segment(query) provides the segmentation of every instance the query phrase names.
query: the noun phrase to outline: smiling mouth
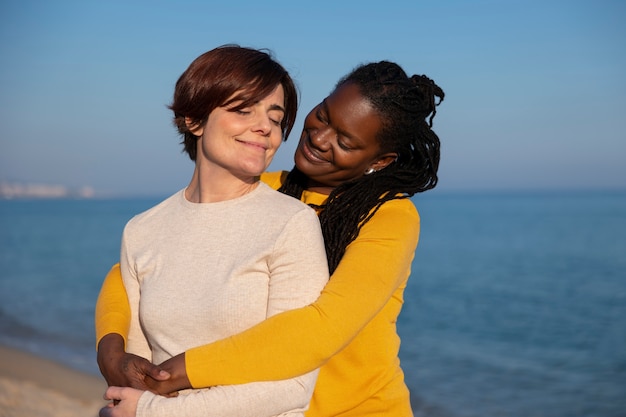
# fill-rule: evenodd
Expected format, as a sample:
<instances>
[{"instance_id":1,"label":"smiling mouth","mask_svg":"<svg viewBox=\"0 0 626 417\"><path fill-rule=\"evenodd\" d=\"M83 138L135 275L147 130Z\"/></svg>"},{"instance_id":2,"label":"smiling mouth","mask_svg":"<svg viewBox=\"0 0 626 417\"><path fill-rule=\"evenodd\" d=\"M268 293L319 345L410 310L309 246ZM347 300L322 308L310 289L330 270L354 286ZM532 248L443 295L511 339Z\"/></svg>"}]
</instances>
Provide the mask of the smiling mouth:
<instances>
[{"instance_id":1,"label":"smiling mouth","mask_svg":"<svg viewBox=\"0 0 626 417\"><path fill-rule=\"evenodd\" d=\"M312 163L316 163L319 164L323 163L327 163L330 162L326 160L321 157L314 151L310 148L309 144L308 139L301 141L300 150L301 148L302 153L307 160Z\"/></svg>"},{"instance_id":2,"label":"smiling mouth","mask_svg":"<svg viewBox=\"0 0 626 417\"><path fill-rule=\"evenodd\" d=\"M265 144L257 143L252 142L243 140L236 140L240 143L246 146L250 147L255 148L261 151L266 151L268 148Z\"/></svg>"}]
</instances>

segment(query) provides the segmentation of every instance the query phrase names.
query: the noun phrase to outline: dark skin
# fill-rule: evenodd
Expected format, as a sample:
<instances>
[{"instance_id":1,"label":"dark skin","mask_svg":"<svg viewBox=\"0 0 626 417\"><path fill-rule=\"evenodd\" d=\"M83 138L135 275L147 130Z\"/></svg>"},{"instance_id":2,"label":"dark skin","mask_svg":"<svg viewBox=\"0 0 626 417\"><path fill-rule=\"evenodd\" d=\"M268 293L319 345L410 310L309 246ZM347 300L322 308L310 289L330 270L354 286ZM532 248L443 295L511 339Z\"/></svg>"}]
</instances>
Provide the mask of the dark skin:
<instances>
[{"instance_id":1,"label":"dark skin","mask_svg":"<svg viewBox=\"0 0 626 417\"><path fill-rule=\"evenodd\" d=\"M361 94L357 85L347 83L339 87L307 115L298 148L294 157L296 165L309 179L308 190L327 194L339 184L357 178L370 168L377 170L383 169L395 160L397 153L381 153L375 134L381 129L381 122L371 105ZM162 396L176 396L178 391L192 387L186 373L185 352L177 355L158 365L153 364L141 357L126 353L123 338L117 334L108 334L102 338L98 346L98 365L109 386L119 386L151 391Z\"/></svg>"},{"instance_id":2,"label":"dark skin","mask_svg":"<svg viewBox=\"0 0 626 417\"><path fill-rule=\"evenodd\" d=\"M192 388L185 371L184 353L177 355L160 365L156 365L139 356L125 352L124 339L118 334L111 333L103 337L98 345L97 362L102 373L109 386L125 386L143 390L148 390L163 396L177 396L180 389Z\"/></svg>"}]
</instances>

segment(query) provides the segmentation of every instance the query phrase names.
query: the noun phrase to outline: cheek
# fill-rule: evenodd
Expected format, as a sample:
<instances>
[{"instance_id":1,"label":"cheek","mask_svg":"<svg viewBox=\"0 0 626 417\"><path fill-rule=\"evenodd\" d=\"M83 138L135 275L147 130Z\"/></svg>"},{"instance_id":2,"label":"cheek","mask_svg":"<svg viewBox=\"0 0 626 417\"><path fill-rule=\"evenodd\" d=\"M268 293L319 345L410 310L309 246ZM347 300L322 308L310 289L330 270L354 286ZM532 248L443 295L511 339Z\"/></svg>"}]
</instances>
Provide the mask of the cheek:
<instances>
[{"instance_id":1,"label":"cheek","mask_svg":"<svg viewBox=\"0 0 626 417\"><path fill-rule=\"evenodd\" d=\"M281 129L277 129L277 131L275 135L273 133L271 141L273 145L277 148L283 143L283 133Z\"/></svg>"},{"instance_id":2,"label":"cheek","mask_svg":"<svg viewBox=\"0 0 626 417\"><path fill-rule=\"evenodd\" d=\"M359 169L363 162L362 158L361 158L353 153L337 152L335 155L335 165L340 169L347 172L351 171L355 171Z\"/></svg>"},{"instance_id":3,"label":"cheek","mask_svg":"<svg viewBox=\"0 0 626 417\"><path fill-rule=\"evenodd\" d=\"M308 170L307 166L308 166L307 162L301 153L299 147L298 147L294 155L293 159L294 163L298 169L306 175Z\"/></svg>"},{"instance_id":4,"label":"cheek","mask_svg":"<svg viewBox=\"0 0 626 417\"><path fill-rule=\"evenodd\" d=\"M351 180L362 176L367 168L368 164L362 158L350 157L345 157L343 158L337 158L335 161L335 165L337 173L337 177L343 180Z\"/></svg>"}]
</instances>

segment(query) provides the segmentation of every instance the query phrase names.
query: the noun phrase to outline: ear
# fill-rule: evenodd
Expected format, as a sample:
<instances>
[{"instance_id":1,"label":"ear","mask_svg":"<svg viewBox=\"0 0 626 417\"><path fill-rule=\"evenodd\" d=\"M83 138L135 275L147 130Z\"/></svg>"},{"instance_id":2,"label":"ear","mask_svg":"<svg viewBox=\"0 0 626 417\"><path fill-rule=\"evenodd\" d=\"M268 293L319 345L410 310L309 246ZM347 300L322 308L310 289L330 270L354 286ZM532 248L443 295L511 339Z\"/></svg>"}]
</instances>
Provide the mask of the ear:
<instances>
[{"instance_id":1,"label":"ear","mask_svg":"<svg viewBox=\"0 0 626 417\"><path fill-rule=\"evenodd\" d=\"M190 117L185 117L185 122L186 126L193 135L200 137L202 136L204 129L204 125L193 122L193 121Z\"/></svg>"},{"instance_id":2,"label":"ear","mask_svg":"<svg viewBox=\"0 0 626 417\"><path fill-rule=\"evenodd\" d=\"M398 154L396 153L385 153L387 154L380 155L371 166L375 171L379 171L385 168L389 165L397 160Z\"/></svg>"}]
</instances>

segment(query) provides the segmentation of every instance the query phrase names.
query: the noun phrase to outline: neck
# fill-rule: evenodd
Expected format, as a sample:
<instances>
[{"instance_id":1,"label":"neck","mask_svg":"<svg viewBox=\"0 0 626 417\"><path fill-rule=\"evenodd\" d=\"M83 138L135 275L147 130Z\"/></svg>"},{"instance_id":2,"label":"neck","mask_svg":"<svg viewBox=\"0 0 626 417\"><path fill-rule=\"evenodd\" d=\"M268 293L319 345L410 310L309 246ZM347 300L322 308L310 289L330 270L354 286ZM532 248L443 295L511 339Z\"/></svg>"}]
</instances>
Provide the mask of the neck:
<instances>
[{"instance_id":1,"label":"neck","mask_svg":"<svg viewBox=\"0 0 626 417\"><path fill-rule=\"evenodd\" d=\"M308 191L313 192L325 195L329 195L332 191L335 188L323 187L310 186L305 189Z\"/></svg>"},{"instance_id":2,"label":"neck","mask_svg":"<svg viewBox=\"0 0 626 417\"><path fill-rule=\"evenodd\" d=\"M333 187L314 182L314 181L309 180L306 182L306 186L305 188L307 191L314 192L325 195L329 195L335 188L336 187Z\"/></svg>"},{"instance_id":3,"label":"neck","mask_svg":"<svg viewBox=\"0 0 626 417\"><path fill-rule=\"evenodd\" d=\"M230 200L237 198L249 193L257 187L259 183L259 177L252 177L243 179L229 174L221 174L213 172L210 176L207 172L206 176L197 165L191 180L185 192L185 196L187 200L193 203L212 203Z\"/></svg>"}]
</instances>

